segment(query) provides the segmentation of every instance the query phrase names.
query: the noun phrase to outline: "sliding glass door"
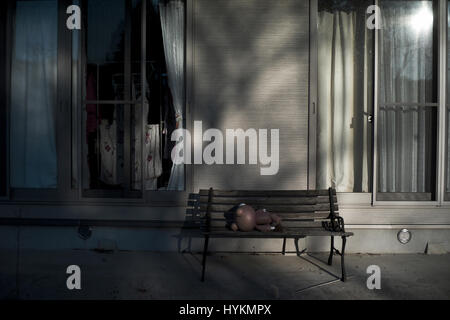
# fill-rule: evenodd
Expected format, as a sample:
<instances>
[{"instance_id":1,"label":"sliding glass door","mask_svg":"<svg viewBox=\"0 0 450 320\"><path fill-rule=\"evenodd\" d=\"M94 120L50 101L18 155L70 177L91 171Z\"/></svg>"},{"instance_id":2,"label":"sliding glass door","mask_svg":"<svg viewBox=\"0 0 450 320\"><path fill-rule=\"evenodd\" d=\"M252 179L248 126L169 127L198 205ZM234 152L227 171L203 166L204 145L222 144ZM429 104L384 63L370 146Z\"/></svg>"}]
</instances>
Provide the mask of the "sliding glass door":
<instances>
[{"instance_id":1,"label":"sliding glass door","mask_svg":"<svg viewBox=\"0 0 450 320\"><path fill-rule=\"evenodd\" d=\"M450 201L450 0L447 3L447 50L447 54L446 61L447 59L446 72L446 81L447 79L446 88L446 115L447 115L446 120L446 143L445 145L446 149L445 154L446 152L446 159L445 166L446 170L445 179L445 194L444 201Z\"/></svg>"},{"instance_id":2,"label":"sliding glass door","mask_svg":"<svg viewBox=\"0 0 450 320\"><path fill-rule=\"evenodd\" d=\"M71 108L70 100L71 74L70 57L66 54L71 48L71 32L66 26L67 13L66 8L71 4L71 0L19 0L17 1L8 1L8 54L7 87L9 98L7 102L9 127L9 149L9 179L10 195L16 199L26 199L43 201L57 198L58 200L72 199L75 194L71 187L71 132L70 128Z\"/></svg>"},{"instance_id":3,"label":"sliding glass door","mask_svg":"<svg viewBox=\"0 0 450 320\"><path fill-rule=\"evenodd\" d=\"M395 1L383 0L379 2L383 26L378 32L377 53L378 73L376 125L376 201L392 200L397 201L436 201L436 176L438 131L438 80L437 21L436 17L438 1Z\"/></svg>"},{"instance_id":4,"label":"sliding glass door","mask_svg":"<svg viewBox=\"0 0 450 320\"><path fill-rule=\"evenodd\" d=\"M443 51L445 29L441 18L447 16L447 8L442 0L407 0L341 1L319 0L317 11L317 97L317 121L311 124L317 127L317 154L316 179L318 188L333 186L341 193L373 193L373 203L382 202L404 204L408 201L434 204L442 199L450 202L450 133L449 124L440 123L444 110L440 87L444 81L440 59ZM362 194L345 196L350 201L371 201ZM378 29L370 27L368 23L373 15L379 13ZM450 116L449 102L444 112ZM440 169L446 153L446 166ZM380 12L374 12L374 3L378 6ZM447 82L447 102L450 88ZM450 23L445 19L445 23L450 29ZM445 39L450 43L450 38L446 34Z\"/></svg>"},{"instance_id":5,"label":"sliding glass door","mask_svg":"<svg viewBox=\"0 0 450 320\"><path fill-rule=\"evenodd\" d=\"M6 75L9 74L8 69L9 53L5 46L2 45L0 49L0 199L8 197L8 162L7 143L8 135L7 116L8 94L8 87L9 80ZM7 44L8 34L8 2L3 0L0 4L0 43Z\"/></svg>"},{"instance_id":6,"label":"sliding glass door","mask_svg":"<svg viewBox=\"0 0 450 320\"><path fill-rule=\"evenodd\" d=\"M84 12L86 16L85 35L85 74L83 86L84 90L84 100L82 117L83 147L83 164L82 173L83 189L86 196L101 197L108 194L124 196L123 191L130 190L129 175L131 171L129 154L130 126L131 105L135 103L131 98L131 16L133 8L130 1L120 0L109 1L103 0L90 0L85 2ZM139 64L140 42L133 47L138 57L137 65L139 70ZM140 15L136 13L135 18L140 26ZM125 146L125 140L129 141Z\"/></svg>"},{"instance_id":7,"label":"sliding glass door","mask_svg":"<svg viewBox=\"0 0 450 320\"><path fill-rule=\"evenodd\" d=\"M172 163L171 152L175 142L171 141L171 135L176 129L185 127L185 86L184 82L185 36L185 4L183 0L157 1L135 0L9 0L1 3L0 41L7 45L0 48L0 72L6 76L1 79L0 101L0 189L0 196L18 200L46 201L81 200L85 198L116 198L168 202L184 194L171 192L185 190L185 166ZM66 10L74 5L81 8L81 30L68 28L66 21L71 16ZM152 191L171 191L157 194Z\"/></svg>"},{"instance_id":8,"label":"sliding glass door","mask_svg":"<svg viewBox=\"0 0 450 320\"><path fill-rule=\"evenodd\" d=\"M83 136L81 146L81 178L84 197L97 198L142 198L147 193L154 191L184 191L184 166L172 164L171 151L174 144L171 140L171 134L177 128L183 128L185 95L184 82L184 69L185 5L183 0L160 1L126 0L82 0L85 17L84 41L82 46L84 78L82 85L83 91L83 105L81 117L81 128Z\"/></svg>"}]
</instances>

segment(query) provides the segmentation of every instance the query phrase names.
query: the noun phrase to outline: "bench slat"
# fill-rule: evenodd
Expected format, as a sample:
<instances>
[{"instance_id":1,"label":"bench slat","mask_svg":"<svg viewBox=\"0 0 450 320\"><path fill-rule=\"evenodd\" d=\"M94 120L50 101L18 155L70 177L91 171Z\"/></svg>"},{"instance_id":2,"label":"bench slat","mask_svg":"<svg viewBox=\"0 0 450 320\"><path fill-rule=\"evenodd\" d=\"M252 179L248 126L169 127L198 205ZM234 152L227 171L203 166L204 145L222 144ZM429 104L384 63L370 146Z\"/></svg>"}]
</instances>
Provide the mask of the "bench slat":
<instances>
[{"instance_id":1,"label":"bench slat","mask_svg":"<svg viewBox=\"0 0 450 320\"><path fill-rule=\"evenodd\" d=\"M286 220L282 222L282 226L288 228L323 228L322 225L322 221L300 220L290 220L288 221ZM211 228L222 228L226 227L227 223L227 221L223 219L211 219L210 224ZM204 221L200 221L196 224L191 224L200 226L201 224L205 224Z\"/></svg>"},{"instance_id":2,"label":"bench slat","mask_svg":"<svg viewBox=\"0 0 450 320\"><path fill-rule=\"evenodd\" d=\"M329 190L260 190L262 191L254 190L213 190L213 197L221 196L226 197L289 197L302 197L325 196L329 195ZM209 190L203 189L199 191L199 196L208 196ZM332 194L336 196L336 192L333 188Z\"/></svg>"},{"instance_id":3,"label":"bench slat","mask_svg":"<svg viewBox=\"0 0 450 320\"><path fill-rule=\"evenodd\" d=\"M350 236L354 234L350 232L333 232L318 228L293 228L286 230L283 232L261 232L257 231L245 232L235 232L224 228L220 229L213 229L209 232L204 232L211 237L222 237L247 238L245 237L254 238L288 238L310 236L328 236L332 235L337 236Z\"/></svg>"},{"instance_id":4,"label":"bench slat","mask_svg":"<svg viewBox=\"0 0 450 320\"><path fill-rule=\"evenodd\" d=\"M289 204L292 205L309 205L322 204L324 203L329 204L329 196L318 196L316 197L294 197L290 198L286 197L213 197L211 203L216 204L227 204L236 205L242 203L253 205L262 205L260 206L269 205ZM208 204L208 196L200 196L199 201L200 204ZM337 199L335 195L333 198L335 204L337 203Z\"/></svg>"},{"instance_id":5,"label":"bench slat","mask_svg":"<svg viewBox=\"0 0 450 320\"><path fill-rule=\"evenodd\" d=\"M309 212L328 211L331 209L329 204L318 204L314 205L269 205L264 207L271 212L276 214L283 213ZM236 205L228 204L211 204L209 207L211 212L226 212L232 209ZM198 209L202 212L206 212L208 208L208 204L200 204ZM336 204L333 209L338 212L338 206Z\"/></svg>"},{"instance_id":6,"label":"bench slat","mask_svg":"<svg viewBox=\"0 0 450 320\"><path fill-rule=\"evenodd\" d=\"M306 220L327 219L331 213L327 212L298 212L296 213L277 213L278 216L284 221L288 221L289 219ZM211 212L209 216L213 219L224 219L225 217L225 213L223 212ZM201 218L206 218L206 213L201 213L197 216ZM337 211L335 214L338 215Z\"/></svg>"}]
</instances>

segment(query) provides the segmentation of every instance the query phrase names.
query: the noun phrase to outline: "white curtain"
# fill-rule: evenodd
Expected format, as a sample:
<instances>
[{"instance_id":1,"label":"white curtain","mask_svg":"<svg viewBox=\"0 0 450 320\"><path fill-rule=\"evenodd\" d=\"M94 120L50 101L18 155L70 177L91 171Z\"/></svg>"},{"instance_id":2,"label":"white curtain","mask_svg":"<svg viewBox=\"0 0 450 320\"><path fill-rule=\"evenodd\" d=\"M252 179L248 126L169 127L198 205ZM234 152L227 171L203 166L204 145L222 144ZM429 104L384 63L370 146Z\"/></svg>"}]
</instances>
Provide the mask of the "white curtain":
<instances>
[{"instance_id":1,"label":"white curtain","mask_svg":"<svg viewBox=\"0 0 450 320\"><path fill-rule=\"evenodd\" d=\"M359 191L368 192L367 122L363 121L362 126L355 126L355 122L363 120L357 114L363 117L363 113L367 113L368 106L364 96L364 77L367 73L363 70L358 70L358 59L363 59L363 65L366 57L357 55L356 40L356 13L340 11L330 12L320 10L318 20L318 123L317 188L335 187L338 192L355 192L355 183L357 179ZM355 173L356 161L362 169Z\"/></svg>"},{"instance_id":2,"label":"white curtain","mask_svg":"<svg viewBox=\"0 0 450 320\"><path fill-rule=\"evenodd\" d=\"M57 184L57 159L55 133L56 88L57 74L57 1L18 1L16 7L14 45L12 57L11 92L11 136L10 140L11 156L11 186L15 188L55 188Z\"/></svg>"},{"instance_id":3,"label":"white curtain","mask_svg":"<svg viewBox=\"0 0 450 320\"><path fill-rule=\"evenodd\" d=\"M379 46L379 74L380 78L379 95L378 134L378 151L379 155L378 172L378 192L430 192L430 177L434 175L432 161L432 145L437 142L433 139L432 122L436 114L433 108L425 108L424 106L392 105L394 103L431 103L433 96L433 62L433 54L432 43L433 39L432 28L432 5L430 1L386 2L386 7L381 8L383 29L380 33Z\"/></svg>"},{"instance_id":4,"label":"white curtain","mask_svg":"<svg viewBox=\"0 0 450 320\"><path fill-rule=\"evenodd\" d=\"M161 1L159 5L165 55L169 86L171 91L176 119L176 128L182 128L183 124L184 81L184 18L184 1L180 0L168 0ZM167 189L172 190L184 190L184 164L174 164L171 169L171 173Z\"/></svg>"},{"instance_id":5,"label":"white curtain","mask_svg":"<svg viewBox=\"0 0 450 320\"><path fill-rule=\"evenodd\" d=\"M450 193L450 70L447 70L447 101L446 105L447 111L447 157L446 188L446 192ZM447 39L447 48L450 48L450 21L448 22ZM450 51L447 51L447 69L449 69L450 67ZM450 5L448 8L448 16L450 19Z\"/></svg>"}]
</instances>

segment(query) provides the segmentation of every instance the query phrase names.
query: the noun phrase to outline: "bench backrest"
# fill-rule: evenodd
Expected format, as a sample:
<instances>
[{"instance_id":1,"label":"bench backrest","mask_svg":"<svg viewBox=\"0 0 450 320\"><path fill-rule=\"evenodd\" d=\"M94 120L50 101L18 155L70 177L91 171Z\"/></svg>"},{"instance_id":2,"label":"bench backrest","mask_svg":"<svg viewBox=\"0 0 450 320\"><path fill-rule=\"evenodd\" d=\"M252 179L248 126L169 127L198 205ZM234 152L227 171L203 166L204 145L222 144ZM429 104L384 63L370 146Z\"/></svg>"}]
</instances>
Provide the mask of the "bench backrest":
<instances>
[{"instance_id":1,"label":"bench backrest","mask_svg":"<svg viewBox=\"0 0 450 320\"><path fill-rule=\"evenodd\" d=\"M323 221L338 216L338 209L337 198L335 189L321 190L300 190L286 191L276 190L272 191L240 190L215 190L211 188L207 190L199 190L194 212L194 217L198 218L204 222L206 228L224 227L227 221L227 217L235 206L244 203L252 206L256 209L261 208L266 208L269 212L278 214L283 220L282 225L286 227L317 227L321 226Z\"/></svg>"}]
</instances>

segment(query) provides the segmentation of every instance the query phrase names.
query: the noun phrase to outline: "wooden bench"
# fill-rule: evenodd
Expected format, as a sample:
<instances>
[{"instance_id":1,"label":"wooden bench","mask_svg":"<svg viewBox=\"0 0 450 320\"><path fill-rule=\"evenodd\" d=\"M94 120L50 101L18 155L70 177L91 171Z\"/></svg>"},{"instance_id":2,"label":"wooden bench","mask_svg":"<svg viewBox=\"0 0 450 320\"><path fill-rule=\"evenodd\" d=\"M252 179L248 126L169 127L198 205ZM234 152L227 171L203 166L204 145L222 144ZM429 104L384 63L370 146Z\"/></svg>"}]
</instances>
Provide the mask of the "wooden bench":
<instances>
[{"instance_id":1,"label":"wooden bench","mask_svg":"<svg viewBox=\"0 0 450 320\"><path fill-rule=\"evenodd\" d=\"M274 238L283 239L282 251L285 255L286 238L293 238L298 254L298 239L310 236L331 236L331 247L327 264L332 265L333 255L335 253L341 256L342 281L346 281L346 275L344 261L346 238L354 234L345 231L344 220L338 214L338 208L336 192L333 188L326 190L270 191L233 190L229 191L211 189L201 190L196 195L194 203L190 202L192 206L192 217L194 224L199 227L204 237L204 246L202 264L202 272L201 281L205 279L206 260L210 238ZM258 231L244 232L239 231L235 232L226 227L234 210L233 208L242 203L250 205L256 209L265 207L269 212L278 214L282 219L282 231L262 232ZM340 236L342 240L342 248L339 252L334 246L334 236Z\"/></svg>"}]
</instances>

